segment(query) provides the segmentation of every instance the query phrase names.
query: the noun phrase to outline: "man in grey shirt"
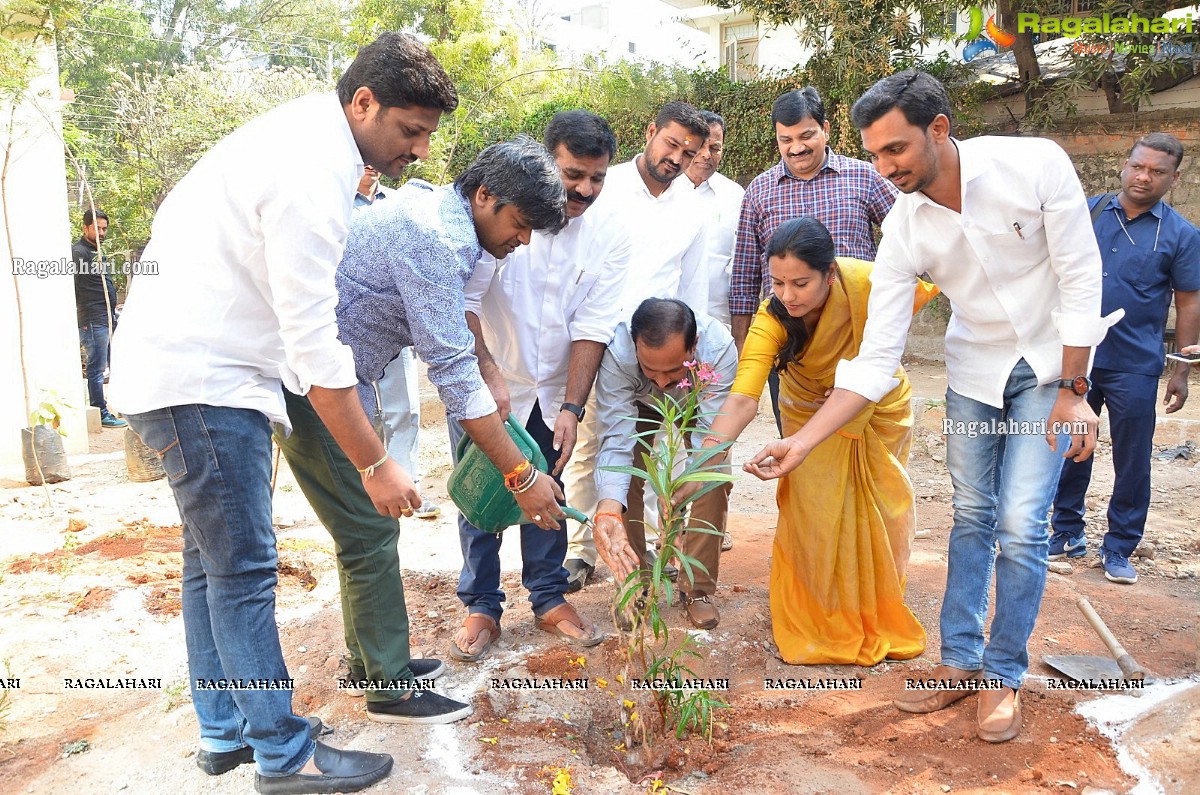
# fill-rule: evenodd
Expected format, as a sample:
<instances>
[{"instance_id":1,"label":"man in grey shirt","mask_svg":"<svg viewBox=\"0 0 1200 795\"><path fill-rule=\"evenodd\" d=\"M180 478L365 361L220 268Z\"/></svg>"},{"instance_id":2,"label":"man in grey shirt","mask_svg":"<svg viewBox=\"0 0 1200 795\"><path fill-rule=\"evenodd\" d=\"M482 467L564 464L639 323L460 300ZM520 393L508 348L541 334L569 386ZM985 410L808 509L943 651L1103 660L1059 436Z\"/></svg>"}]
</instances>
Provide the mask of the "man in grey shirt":
<instances>
[{"instance_id":1,"label":"man in grey shirt","mask_svg":"<svg viewBox=\"0 0 1200 795\"><path fill-rule=\"evenodd\" d=\"M732 386L737 367L737 351L730 333L721 322L695 312L679 299L646 298L627 321L620 323L601 363L596 382L597 423L600 448L594 468L599 499L595 519L597 547L620 581L633 568L650 566L645 547L643 480L607 468L636 465L638 440L663 420L652 407L652 400L673 392L682 398L681 381L690 373L687 364L710 366L717 376L703 397L695 425L704 431L709 430ZM714 527L716 534L684 531L680 551L699 560L707 571L697 568L679 575L680 596L692 625L705 629L717 626L720 614L711 600L716 591L721 541L727 519L729 483L698 498L692 505L688 527ZM615 543L623 551L614 557L606 551ZM700 438L692 438L689 447L700 448ZM625 540L640 559L632 560Z\"/></svg>"},{"instance_id":2,"label":"man in grey shirt","mask_svg":"<svg viewBox=\"0 0 1200 795\"><path fill-rule=\"evenodd\" d=\"M561 227L564 219L565 192L553 159L540 144L525 136L486 148L453 185L437 187L416 180L408 182L392 199L359 211L352 219L344 255L336 274L338 335L353 353L360 397L369 416L377 413L374 383L403 348L413 346L424 361L451 418L456 419L501 472L513 472L525 459L504 429L473 352L474 338L466 324L464 287L484 251L501 258L529 241L532 230ZM374 512L352 464L340 451L306 398L286 392L288 414L295 430L288 438L276 437L302 490L335 540L351 678L366 690L368 719L388 723L447 723L469 715L472 707L413 685L413 680L432 680L446 670L440 660L411 660L407 617L397 548L399 521ZM514 495L519 505L544 530L559 530L561 492L550 478L530 477Z\"/></svg>"}]
</instances>

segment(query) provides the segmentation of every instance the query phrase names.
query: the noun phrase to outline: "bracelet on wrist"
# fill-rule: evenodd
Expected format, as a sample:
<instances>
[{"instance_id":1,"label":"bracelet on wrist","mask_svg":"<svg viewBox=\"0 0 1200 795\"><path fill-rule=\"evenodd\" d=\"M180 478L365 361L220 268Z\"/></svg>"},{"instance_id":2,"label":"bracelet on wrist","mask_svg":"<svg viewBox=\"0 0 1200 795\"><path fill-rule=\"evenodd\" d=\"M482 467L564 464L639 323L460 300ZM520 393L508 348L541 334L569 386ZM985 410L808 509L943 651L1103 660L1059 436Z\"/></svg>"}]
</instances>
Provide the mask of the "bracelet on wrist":
<instances>
[{"instance_id":1,"label":"bracelet on wrist","mask_svg":"<svg viewBox=\"0 0 1200 795\"><path fill-rule=\"evenodd\" d=\"M517 487L521 474L530 468L531 464L529 460L525 459L515 469L503 476L505 485L510 490Z\"/></svg>"},{"instance_id":2,"label":"bracelet on wrist","mask_svg":"<svg viewBox=\"0 0 1200 795\"><path fill-rule=\"evenodd\" d=\"M367 479L372 477L376 469L384 464L389 459L389 454L385 451L383 457L376 462L364 468L356 468L359 473Z\"/></svg>"},{"instance_id":3,"label":"bracelet on wrist","mask_svg":"<svg viewBox=\"0 0 1200 795\"><path fill-rule=\"evenodd\" d=\"M510 492L515 495L524 493L532 487L537 480L540 471L535 468L532 470L532 474L525 483L515 488L510 489Z\"/></svg>"},{"instance_id":4,"label":"bracelet on wrist","mask_svg":"<svg viewBox=\"0 0 1200 795\"><path fill-rule=\"evenodd\" d=\"M598 519L605 516L612 517L623 523L623 517L620 513L609 511L603 511L595 513L594 519Z\"/></svg>"}]
</instances>

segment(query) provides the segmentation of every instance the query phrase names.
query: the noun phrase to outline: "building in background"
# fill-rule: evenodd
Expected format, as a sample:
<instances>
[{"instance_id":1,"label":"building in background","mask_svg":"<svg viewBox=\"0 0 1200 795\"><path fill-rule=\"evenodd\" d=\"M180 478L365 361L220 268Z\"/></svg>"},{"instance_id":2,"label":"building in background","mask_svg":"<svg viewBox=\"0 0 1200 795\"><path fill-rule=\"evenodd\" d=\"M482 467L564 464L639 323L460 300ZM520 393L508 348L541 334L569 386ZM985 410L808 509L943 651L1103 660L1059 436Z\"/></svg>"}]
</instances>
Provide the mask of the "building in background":
<instances>
[{"instance_id":1,"label":"building in background","mask_svg":"<svg viewBox=\"0 0 1200 795\"><path fill-rule=\"evenodd\" d=\"M702 32L680 21L678 9L657 0L499 0L510 23L516 27L523 49L534 50L543 48L551 50L563 65L577 65L588 55L599 55L609 62L621 59L695 65L704 59L708 42ZM709 65L717 66L715 59Z\"/></svg>"}]
</instances>

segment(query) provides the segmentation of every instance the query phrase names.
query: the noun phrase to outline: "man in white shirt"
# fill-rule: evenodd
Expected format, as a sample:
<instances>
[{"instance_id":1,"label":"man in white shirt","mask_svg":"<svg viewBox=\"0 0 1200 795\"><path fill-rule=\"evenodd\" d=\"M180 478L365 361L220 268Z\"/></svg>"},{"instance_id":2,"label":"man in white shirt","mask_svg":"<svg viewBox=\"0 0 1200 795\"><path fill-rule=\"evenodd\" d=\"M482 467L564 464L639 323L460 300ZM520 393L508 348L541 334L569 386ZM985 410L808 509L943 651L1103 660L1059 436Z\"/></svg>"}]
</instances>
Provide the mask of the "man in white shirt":
<instances>
[{"instance_id":1,"label":"man in white shirt","mask_svg":"<svg viewBox=\"0 0 1200 795\"><path fill-rule=\"evenodd\" d=\"M337 94L306 96L258 117L216 144L175 187L159 209L144 258L159 263L159 275L134 282L113 346L111 397L141 438L160 454L181 514L183 529L183 615L191 681L277 681L279 689L212 689L193 685L192 693L202 735L197 764L211 776L257 760L256 788L261 793L357 791L386 776L393 765L390 755L340 750L313 741L311 723L292 714L290 681L281 651L274 612L277 559L271 509L271 422L288 424L282 388L307 396L356 468L377 511L399 517L421 500L408 475L388 457L358 399L352 352L338 341L334 271L342 254L357 186L367 161L388 176L398 177L406 165L428 155L429 139L443 115L458 106L455 89L437 60L412 36L388 32L362 50L338 83ZM278 163L263 179L263 161Z\"/></svg>"},{"instance_id":2,"label":"man in white shirt","mask_svg":"<svg viewBox=\"0 0 1200 795\"><path fill-rule=\"evenodd\" d=\"M746 189L718 171L723 155L726 127L723 117L711 111L702 111L701 115L709 125L709 136L686 172L689 179L695 186L695 195L702 207L702 218L706 228L705 260L703 270L707 278L707 315L721 321L728 329L731 321L728 300L732 259L741 204Z\"/></svg>"},{"instance_id":3,"label":"man in white shirt","mask_svg":"<svg viewBox=\"0 0 1200 795\"><path fill-rule=\"evenodd\" d=\"M620 318L619 304L612 299L626 281L631 242L621 223L608 212L592 208L601 192L618 143L607 121L593 113L578 109L555 114L544 132L544 148L553 155L566 190L568 223L562 230L534 232L529 243L500 260L485 256L478 264L466 289L467 321L475 335L481 371L503 415L511 413L540 445L556 482L571 456L599 362ZM469 613L450 650L456 660L480 660L499 635L505 595L500 586L500 535L481 531L459 516L459 534L464 560L457 593ZM587 648L606 637L566 602L567 572L562 568L568 541L564 532L546 532L532 524L520 525L523 582L539 627ZM451 423L453 450L462 431Z\"/></svg>"},{"instance_id":4,"label":"man in white shirt","mask_svg":"<svg viewBox=\"0 0 1200 795\"><path fill-rule=\"evenodd\" d=\"M730 328L731 318L728 301L732 261L741 204L746 189L718 172L723 155L726 127L723 117L711 111L702 111L701 115L709 124L709 135L704 145L686 172L689 179L695 186L696 196L701 204L706 226L706 245L704 271L707 277L708 296L706 314ZM732 548L732 537L726 528L721 545L722 551Z\"/></svg>"},{"instance_id":5,"label":"man in white shirt","mask_svg":"<svg viewBox=\"0 0 1200 795\"><path fill-rule=\"evenodd\" d=\"M1028 666L1027 643L1037 616L1046 578L1048 513L1064 457L1084 461L1095 449L1097 418L1085 400L1090 354L1119 315L1101 318L1101 263L1081 185L1067 156L1057 145L1044 139L984 137L962 142L951 138L950 102L942 85L930 75L912 70L880 80L853 106L852 117L878 170L903 193L886 219L873 275L867 325L858 357L839 364L833 393L805 427L789 438L769 444L746 464L747 471L768 480L800 467L808 452L893 387L911 318L911 294L919 274L928 273L955 306L946 337L948 387L946 411L947 465L954 487L954 524L949 543L947 583L941 615L942 660L931 676L954 687L903 692L894 702L902 711L922 713L943 709L978 688L977 735L989 743L1015 738L1023 723L1018 690ZM992 570L997 578L995 614L985 646L984 631Z\"/></svg>"},{"instance_id":6,"label":"man in white shirt","mask_svg":"<svg viewBox=\"0 0 1200 795\"><path fill-rule=\"evenodd\" d=\"M710 126L696 108L684 102L666 103L647 128L644 152L608 171L604 192L593 211L611 213L627 227L632 243L629 272L620 300L622 321L628 319L645 298L680 298L695 311L704 314L708 302L705 263L705 219L692 182L683 176L706 141ZM573 506L591 516L597 500L594 466L598 445L595 427L596 408L593 400L580 430L579 442L564 478ZM571 575L571 591L583 586L598 559L589 528L572 522L566 566Z\"/></svg>"}]
</instances>

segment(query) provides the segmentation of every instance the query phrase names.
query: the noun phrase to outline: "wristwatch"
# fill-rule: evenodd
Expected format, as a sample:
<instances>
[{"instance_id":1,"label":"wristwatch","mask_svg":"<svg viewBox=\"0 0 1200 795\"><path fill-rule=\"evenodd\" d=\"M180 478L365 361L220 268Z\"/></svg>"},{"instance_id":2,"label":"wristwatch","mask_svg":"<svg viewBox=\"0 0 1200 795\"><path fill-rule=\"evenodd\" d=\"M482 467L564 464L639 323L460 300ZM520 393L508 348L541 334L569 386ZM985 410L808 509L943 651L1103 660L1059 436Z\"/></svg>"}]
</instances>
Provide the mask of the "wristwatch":
<instances>
[{"instance_id":1,"label":"wristwatch","mask_svg":"<svg viewBox=\"0 0 1200 795\"><path fill-rule=\"evenodd\" d=\"M1062 379L1057 382L1058 389L1069 390L1079 396L1085 396L1091 388L1092 384L1091 380L1085 375L1080 375L1070 379Z\"/></svg>"},{"instance_id":2,"label":"wristwatch","mask_svg":"<svg viewBox=\"0 0 1200 795\"><path fill-rule=\"evenodd\" d=\"M575 415L578 421L582 422L585 414L585 408L576 404L564 402L560 408L560 411L568 411Z\"/></svg>"}]
</instances>

